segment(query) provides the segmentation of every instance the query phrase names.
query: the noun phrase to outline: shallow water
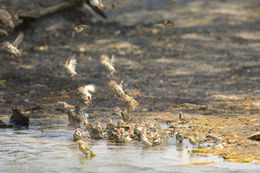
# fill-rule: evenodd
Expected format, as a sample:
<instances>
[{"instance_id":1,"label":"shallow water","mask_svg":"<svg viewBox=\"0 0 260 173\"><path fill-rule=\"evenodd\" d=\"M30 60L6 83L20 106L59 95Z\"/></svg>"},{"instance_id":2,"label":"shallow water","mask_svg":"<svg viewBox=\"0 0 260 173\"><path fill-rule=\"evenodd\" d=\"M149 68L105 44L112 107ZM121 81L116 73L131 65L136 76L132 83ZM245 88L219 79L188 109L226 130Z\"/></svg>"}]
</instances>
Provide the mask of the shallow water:
<instances>
[{"instance_id":1,"label":"shallow water","mask_svg":"<svg viewBox=\"0 0 260 173\"><path fill-rule=\"evenodd\" d=\"M173 138L169 140L167 144L163 146L145 147L139 143L131 143L124 145L118 145L110 143L105 140L92 140L87 142L89 146L93 149L97 156L93 158L86 158L79 150L76 143L72 141L73 128L69 130L66 119L31 119L31 126L27 129L22 129L18 130L12 129L0 129L0 135L1 139L0 144L0 172L39 172L251 172L259 172L260 168L259 165L244 163L233 163L225 161L217 156L201 157L196 154L190 154L186 151L193 147L185 140L183 145L177 143ZM213 160L219 162L206 165L201 165L179 166L182 164L193 161L198 161L201 160Z\"/></svg>"}]
</instances>

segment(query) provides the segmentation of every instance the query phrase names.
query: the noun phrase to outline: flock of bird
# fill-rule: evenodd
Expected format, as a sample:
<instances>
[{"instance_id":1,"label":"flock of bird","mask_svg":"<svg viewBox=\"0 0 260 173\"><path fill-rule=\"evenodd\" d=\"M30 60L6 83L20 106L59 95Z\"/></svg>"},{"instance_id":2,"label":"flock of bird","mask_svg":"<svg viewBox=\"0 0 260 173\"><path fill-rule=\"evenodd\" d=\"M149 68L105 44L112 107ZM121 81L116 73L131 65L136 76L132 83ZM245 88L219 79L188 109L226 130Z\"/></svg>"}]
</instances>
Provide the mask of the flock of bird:
<instances>
[{"instance_id":1,"label":"flock of bird","mask_svg":"<svg viewBox=\"0 0 260 173\"><path fill-rule=\"evenodd\" d=\"M147 146L159 145L165 142L168 137L167 133L159 124L155 124L142 121L138 121L134 122L134 120L130 113L136 110L139 104L133 97L127 94L124 90L122 80L119 84L113 79L117 72L114 65L115 61L115 56L110 57L104 54L100 58L98 62L101 64L111 79L108 85L114 92L114 93L120 97L125 108L122 110L118 107L114 107L113 109L118 117L117 123L114 123L112 119L108 118L106 121L106 127L99 122L91 123L88 115L85 111L86 107L90 104L92 97L96 90L95 84L88 84L83 86L79 86L77 89L85 105L84 107L78 106L74 106L62 101L58 103L63 104L65 110L68 115L68 119L71 126L75 128L75 131L72 138L77 142L80 150L87 156L95 156L95 154L86 144L83 139L83 132L88 138L97 139L107 139L117 143L124 143L132 141L139 141ZM7 41L3 42L1 48L9 52L13 56L18 58L21 57L21 51L19 50L19 46L23 40L24 35L22 31L12 43ZM63 66L72 79L73 78L78 75L76 68L77 64L77 60L74 55L67 59ZM105 16L100 11L105 7L101 1L102 0L89 0L88 4L96 8L100 15ZM75 34L81 32L85 29L90 28L86 25L78 25L74 27L72 34L72 38L74 38ZM173 26L173 22L169 20L162 20L157 22L157 24L164 24L166 27ZM111 4L113 9L117 7L120 3ZM86 133L82 130L86 130Z\"/></svg>"},{"instance_id":2,"label":"flock of bird","mask_svg":"<svg viewBox=\"0 0 260 173\"><path fill-rule=\"evenodd\" d=\"M112 119L109 118L105 121L107 125L102 125L98 120L94 123L89 123L87 117L89 116L85 116L85 120L81 119L82 121L75 124L74 120L70 123L76 128L73 135L73 140L78 143L80 149L85 155L90 157L95 156L94 152L87 146L84 140L93 139L97 140L102 139L106 139L112 142L117 143L123 144L125 143L138 141L142 143L143 145L148 146L152 146L159 145L165 143L168 138L168 133L158 124L150 123L143 121L129 122L127 123L120 119L115 123ZM77 120L79 115L72 116ZM73 114L71 111L69 114Z\"/></svg>"},{"instance_id":3,"label":"flock of bird","mask_svg":"<svg viewBox=\"0 0 260 173\"><path fill-rule=\"evenodd\" d=\"M138 108L139 103L131 96L127 94L124 90L123 85L123 80L119 84L114 80L112 80L117 73L114 65L115 59L114 55L110 58L106 55L102 55L98 62L103 66L108 75L111 79L107 86L111 88L116 95L121 98L124 105L124 109L122 110L118 107L114 107L113 109L118 118L117 123L114 123L112 119L108 118L106 121L106 127L97 121L94 123L89 121L89 115L85 111L92 99L92 95L95 91L95 85L93 84L84 85L77 88L85 104L85 107L75 106L71 105L65 102L58 102L63 105L67 114L70 125L76 129L73 136L74 139L78 144L81 151L88 156L93 156L95 155L91 149L84 142L82 133L86 130L86 137L93 139L107 139L113 142L118 143L124 143L134 141L139 141L148 146L158 145L164 143L168 136L166 131L158 124L152 124L147 122L141 121L134 122L134 118L129 114ZM74 55L68 58L64 66L72 79L74 77L79 74L76 71L77 61Z\"/></svg>"}]
</instances>

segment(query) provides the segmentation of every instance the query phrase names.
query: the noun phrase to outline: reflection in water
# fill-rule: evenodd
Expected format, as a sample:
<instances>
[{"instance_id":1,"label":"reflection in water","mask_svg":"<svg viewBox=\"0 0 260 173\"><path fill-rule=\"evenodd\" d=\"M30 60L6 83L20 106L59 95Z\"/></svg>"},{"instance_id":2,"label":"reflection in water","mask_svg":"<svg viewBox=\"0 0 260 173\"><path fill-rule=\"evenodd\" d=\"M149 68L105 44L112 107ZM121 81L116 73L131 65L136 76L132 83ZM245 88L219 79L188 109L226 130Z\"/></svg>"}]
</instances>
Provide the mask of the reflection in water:
<instances>
[{"instance_id":1,"label":"reflection in water","mask_svg":"<svg viewBox=\"0 0 260 173\"><path fill-rule=\"evenodd\" d=\"M167 144L162 146L144 147L141 143L135 142L124 145L118 145L106 140L88 140L87 143L98 156L91 158L86 158L79 150L77 144L72 141L73 129L67 128L67 121L62 119L50 119L46 120L36 119L32 119L30 129L21 129L17 130L11 129L0 129L0 154L0 172L75 172L163 172L199 172L203 171L224 172L241 171L250 172L257 172L258 168L257 165L223 162L222 159L215 156L204 157L200 157L196 154L190 155L186 150L193 148L185 139L183 143L177 143L174 138L170 138ZM220 161L220 163L215 163L207 165L200 165L184 167L178 167L173 165L180 165L189 161L208 160Z\"/></svg>"}]
</instances>

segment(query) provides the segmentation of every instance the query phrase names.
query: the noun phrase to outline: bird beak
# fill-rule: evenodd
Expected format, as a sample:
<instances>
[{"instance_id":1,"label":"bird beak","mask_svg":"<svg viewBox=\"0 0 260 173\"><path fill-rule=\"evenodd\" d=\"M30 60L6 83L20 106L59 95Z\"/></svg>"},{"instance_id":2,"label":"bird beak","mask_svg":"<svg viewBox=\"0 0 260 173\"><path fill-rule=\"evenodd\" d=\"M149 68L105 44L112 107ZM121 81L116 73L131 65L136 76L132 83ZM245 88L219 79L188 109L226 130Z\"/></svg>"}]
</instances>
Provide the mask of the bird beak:
<instances>
[{"instance_id":1,"label":"bird beak","mask_svg":"<svg viewBox=\"0 0 260 173\"><path fill-rule=\"evenodd\" d=\"M100 61L97 62L102 63L101 59Z\"/></svg>"},{"instance_id":2,"label":"bird beak","mask_svg":"<svg viewBox=\"0 0 260 173\"><path fill-rule=\"evenodd\" d=\"M80 87L76 89L79 91L80 89Z\"/></svg>"},{"instance_id":3,"label":"bird beak","mask_svg":"<svg viewBox=\"0 0 260 173\"><path fill-rule=\"evenodd\" d=\"M125 96L121 96L121 99L124 100L125 98Z\"/></svg>"}]
</instances>

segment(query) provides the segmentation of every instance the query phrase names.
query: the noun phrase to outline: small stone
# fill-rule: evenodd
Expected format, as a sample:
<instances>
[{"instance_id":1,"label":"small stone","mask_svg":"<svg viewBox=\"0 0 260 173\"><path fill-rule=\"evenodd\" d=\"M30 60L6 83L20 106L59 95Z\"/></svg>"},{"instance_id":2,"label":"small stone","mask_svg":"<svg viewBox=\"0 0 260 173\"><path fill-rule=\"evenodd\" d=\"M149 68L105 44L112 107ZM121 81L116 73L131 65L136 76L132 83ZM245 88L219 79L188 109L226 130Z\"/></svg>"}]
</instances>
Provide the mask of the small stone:
<instances>
[{"instance_id":1,"label":"small stone","mask_svg":"<svg viewBox=\"0 0 260 173\"><path fill-rule=\"evenodd\" d=\"M260 141L260 132L257 132L253 134L248 137L248 139L258 141Z\"/></svg>"},{"instance_id":2,"label":"small stone","mask_svg":"<svg viewBox=\"0 0 260 173\"><path fill-rule=\"evenodd\" d=\"M213 147L215 149L223 149L225 147L221 144L218 144Z\"/></svg>"}]
</instances>

